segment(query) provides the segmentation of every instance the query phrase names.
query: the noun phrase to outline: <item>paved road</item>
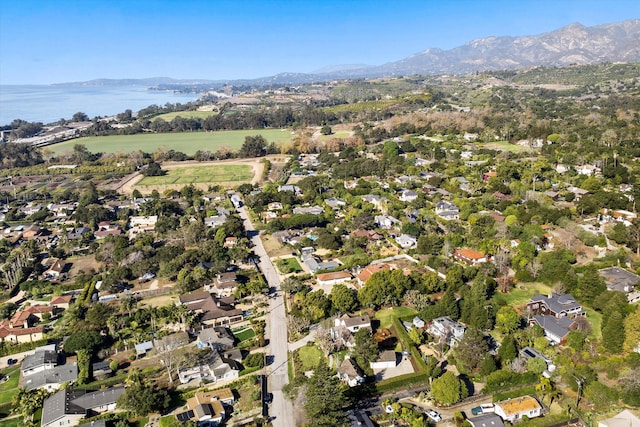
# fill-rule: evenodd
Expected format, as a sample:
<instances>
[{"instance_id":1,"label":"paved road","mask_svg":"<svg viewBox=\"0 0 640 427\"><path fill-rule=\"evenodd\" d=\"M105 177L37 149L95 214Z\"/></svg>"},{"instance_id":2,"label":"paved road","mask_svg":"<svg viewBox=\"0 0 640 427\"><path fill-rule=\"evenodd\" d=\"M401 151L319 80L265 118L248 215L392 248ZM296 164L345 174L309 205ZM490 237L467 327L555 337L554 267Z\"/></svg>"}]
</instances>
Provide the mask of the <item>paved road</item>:
<instances>
[{"instance_id":1,"label":"paved road","mask_svg":"<svg viewBox=\"0 0 640 427\"><path fill-rule=\"evenodd\" d=\"M268 386L273 396L273 401L269 408L269 416L273 419L272 423L274 427L295 427L294 412L292 403L285 398L282 392L282 387L289 382L287 365L288 349L286 314L283 293L280 288L280 281L277 273L263 246L261 239L251 223L244 206L237 209L237 210L251 239L254 253L260 258L259 266L270 287L275 290L270 299L269 314L267 321L266 334L269 341L269 347L268 354L273 355L273 363L269 366L270 370L268 377Z\"/></svg>"}]
</instances>

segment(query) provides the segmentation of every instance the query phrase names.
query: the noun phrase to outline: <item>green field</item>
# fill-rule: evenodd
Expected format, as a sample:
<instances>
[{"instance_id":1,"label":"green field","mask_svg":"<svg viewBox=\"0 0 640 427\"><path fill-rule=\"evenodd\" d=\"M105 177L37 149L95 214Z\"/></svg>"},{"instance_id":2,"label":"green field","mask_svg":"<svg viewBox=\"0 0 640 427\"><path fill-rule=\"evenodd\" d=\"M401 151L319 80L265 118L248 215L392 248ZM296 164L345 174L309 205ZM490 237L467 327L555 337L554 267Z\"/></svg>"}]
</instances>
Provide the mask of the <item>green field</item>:
<instances>
[{"instance_id":1,"label":"green field","mask_svg":"<svg viewBox=\"0 0 640 427\"><path fill-rule=\"evenodd\" d=\"M407 307L396 307L392 308L380 310L375 313L375 318L380 321L380 328L389 328L392 324L394 318L401 318L414 315L417 313L415 310Z\"/></svg>"},{"instance_id":2,"label":"green field","mask_svg":"<svg viewBox=\"0 0 640 427\"><path fill-rule=\"evenodd\" d=\"M179 116L183 118L195 118L204 119L210 116L218 114L217 112L211 111L182 111L178 112L172 112L159 115L150 120L154 121L158 119L162 119L168 122L172 121L174 118Z\"/></svg>"},{"instance_id":3,"label":"green field","mask_svg":"<svg viewBox=\"0 0 640 427\"><path fill-rule=\"evenodd\" d=\"M222 131L212 132L193 132L152 134L118 135L99 137L88 137L75 139L46 147L56 154L73 150L74 145L82 144L92 153L102 152L109 153L125 153L138 150L148 153L154 153L158 148L171 149L192 155L199 150L208 150L214 152L221 148L236 151L243 145L246 136L262 135L270 143L289 145L291 134L288 130L272 129L258 129L256 130Z\"/></svg>"},{"instance_id":4,"label":"green field","mask_svg":"<svg viewBox=\"0 0 640 427\"><path fill-rule=\"evenodd\" d=\"M531 148L524 146L513 144L507 141L494 141L496 142L482 143L475 144L480 148L502 151L506 151L516 153L531 152L532 150Z\"/></svg>"},{"instance_id":5,"label":"green field","mask_svg":"<svg viewBox=\"0 0 640 427\"><path fill-rule=\"evenodd\" d=\"M323 357L323 353L318 347L314 346L307 346L309 345L301 347L298 351L298 354L300 358L302 364L302 368L306 371L312 370L318 365L320 361Z\"/></svg>"},{"instance_id":6,"label":"green field","mask_svg":"<svg viewBox=\"0 0 640 427\"><path fill-rule=\"evenodd\" d=\"M135 185L137 186L152 186L175 185L204 184L210 183L229 182L248 181L253 178L253 172L251 167L247 165L227 165L222 164L211 166L197 166L183 167L172 169L168 169L166 175L162 176L149 176L144 178Z\"/></svg>"}]
</instances>

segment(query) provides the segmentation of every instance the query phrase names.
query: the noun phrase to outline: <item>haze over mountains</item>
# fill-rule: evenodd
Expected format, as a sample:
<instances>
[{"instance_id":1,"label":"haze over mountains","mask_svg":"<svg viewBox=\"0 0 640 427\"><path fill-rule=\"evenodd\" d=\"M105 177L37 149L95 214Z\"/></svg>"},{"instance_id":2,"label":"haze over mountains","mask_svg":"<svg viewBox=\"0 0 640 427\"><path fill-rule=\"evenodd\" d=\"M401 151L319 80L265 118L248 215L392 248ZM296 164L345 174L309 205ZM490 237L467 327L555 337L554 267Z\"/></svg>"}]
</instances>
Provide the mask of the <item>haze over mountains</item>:
<instances>
[{"instance_id":1,"label":"haze over mountains","mask_svg":"<svg viewBox=\"0 0 640 427\"><path fill-rule=\"evenodd\" d=\"M448 50L430 48L400 60L377 66L354 65L328 66L311 74L287 72L268 77L238 80L202 80L196 79L180 80L168 78L130 79L121 80L103 79L80 83L69 83L76 85L126 85L137 84L164 87L177 85L224 84L251 84L255 85L278 84L296 84L337 79L427 74L464 74L480 71L515 69L537 66L565 66L573 64L580 65L607 62L640 62L640 18L621 22L590 27L575 23L550 32L532 36L508 37L487 37L474 40L464 45Z\"/></svg>"}]
</instances>

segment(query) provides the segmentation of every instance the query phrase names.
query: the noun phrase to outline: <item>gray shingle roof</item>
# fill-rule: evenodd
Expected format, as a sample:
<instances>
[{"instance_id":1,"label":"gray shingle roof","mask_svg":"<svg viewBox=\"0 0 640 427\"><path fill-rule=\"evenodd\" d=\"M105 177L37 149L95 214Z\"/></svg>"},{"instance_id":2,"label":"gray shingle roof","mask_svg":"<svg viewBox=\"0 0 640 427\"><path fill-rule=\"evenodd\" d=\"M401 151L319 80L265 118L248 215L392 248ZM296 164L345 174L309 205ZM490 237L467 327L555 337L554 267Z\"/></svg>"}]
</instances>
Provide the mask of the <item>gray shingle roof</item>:
<instances>
[{"instance_id":1,"label":"gray shingle roof","mask_svg":"<svg viewBox=\"0 0 640 427\"><path fill-rule=\"evenodd\" d=\"M58 356L55 351L45 350L37 350L32 354L25 356L21 368L22 372L50 363L57 364Z\"/></svg>"},{"instance_id":2,"label":"gray shingle roof","mask_svg":"<svg viewBox=\"0 0 640 427\"><path fill-rule=\"evenodd\" d=\"M49 384L58 384L74 382L77 379L78 371L76 363L74 362L37 372L28 376L24 380L23 387L28 390L31 390L43 387Z\"/></svg>"},{"instance_id":3,"label":"gray shingle roof","mask_svg":"<svg viewBox=\"0 0 640 427\"><path fill-rule=\"evenodd\" d=\"M534 315L533 320L539 325L547 332L559 338L565 337L570 331L570 327L574 321L566 317L560 318L555 318L554 316L544 315Z\"/></svg>"},{"instance_id":4,"label":"gray shingle roof","mask_svg":"<svg viewBox=\"0 0 640 427\"><path fill-rule=\"evenodd\" d=\"M572 295L568 294L560 295L555 293L549 296L538 294L534 295L529 302L541 302L545 304L550 310L557 314L561 313L565 311L569 311L581 308L581 304L578 303Z\"/></svg>"},{"instance_id":5,"label":"gray shingle roof","mask_svg":"<svg viewBox=\"0 0 640 427\"><path fill-rule=\"evenodd\" d=\"M44 400L42 415L42 426L48 425L69 414L85 414L87 410L71 402L77 397L79 397L85 393L85 390L73 390L63 389L52 396Z\"/></svg>"},{"instance_id":6,"label":"gray shingle roof","mask_svg":"<svg viewBox=\"0 0 640 427\"><path fill-rule=\"evenodd\" d=\"M93 408L113 404L125 391L124 387L112 387L114 388L87 393L72 400L72 403L87 410Z\"/></svg>"}]
</instances>

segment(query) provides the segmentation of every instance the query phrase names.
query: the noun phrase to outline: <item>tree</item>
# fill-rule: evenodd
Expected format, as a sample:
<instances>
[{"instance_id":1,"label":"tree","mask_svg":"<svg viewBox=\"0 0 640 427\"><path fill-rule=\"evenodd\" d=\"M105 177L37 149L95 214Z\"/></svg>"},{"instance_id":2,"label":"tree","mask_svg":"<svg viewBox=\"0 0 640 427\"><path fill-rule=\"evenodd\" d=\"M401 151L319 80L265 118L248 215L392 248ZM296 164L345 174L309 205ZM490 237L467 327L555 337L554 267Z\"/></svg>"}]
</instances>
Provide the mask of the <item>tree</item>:
<instances>
[{"instance_id":1,"label":"tree","mask_svg":"<svg viewBox=\"0 0 640 427\"><path fill-rule=\"evenodd\" d=\"M290 294L294 294L303 290L308 287L298 278L294 276L290 276L285 279L281 284L281 288L283 292L286 292Z\"/></svg>"},{"instance_id":2,"label":"tree","mask_svg":"<svg viewBox=\"0 0 640 427\"><path fill-rule=\"evenodd\" d=\"M611 353L621 353L625 339L625 327L623 315L617 311L611 314L605 326L602 331L603 343L604 347Z\"/></svg>"},{"instance_id":3,"label":"tree","mask_svg":"<svg viewBox=\"0 0 640 427\"><path fill-rule=\"evenodd\" d=\"M520 327L521 319L520 317L514 308L510 306L502 306L496 314L496 327L498 327L502 333L509 334L513 332Z\"/></svg>"},{"instance_id":4,"label":"tree","mask_svg":"<svg viewBox=\"0 0 640 427\"><path fill-rule=\"evenodd\" d=\"M527 371L535 373L539 375L540 374L545 371L547 367L546 363L543 359L536 357L527 360Z\"/></svg>"},{"instance_id":5,"label":"tree","mask_svg":"<svg viewBox=\"0 0 640 427\"><path fill-rule=\"evenodd\" d=\"M254 136L246 136L243 144L240 150L240 157L261 157L266 155L267 149L267 143L265 139L262 135L258 135Z\"/></svg>"},{"instance_id":6,"label":"tree","mask_svg":"<svg viewBox=\"0 0 640 427\"><path fill-rule=\"evenodd\" d=\"M451 405L467 397L469 393L465 383L460 379L451 371L447 371L440 377L434 380L433 379L431 390L433 396L436 401L444 405Z\"/></svg>"},{"instance_id":7,"label":"tree","mask_svg":"<svg viewBox=\"0 0 640 427\"><path fill-rule=\"evenodd\" d=\"M360 328L355 334L354 338L355 344L354 353L356 356L356 360L359 366L369 366L370 362L375 361L378 355L378 345L373 336L372 331L368 328Z\"/></svg>"},{"instance_id":8,"label":"tree","mask_svg":"<svg viewBox=\"0 0 640 427\"><path fill-rule=\"evenodd\" d=\"M344 410L346 403L343 389L338 379L323 360L314 371L314 375L310 378L307 384L305 408L306 415L309 427L340 427L349 425L348 419Z\"/></svg>"},{"instance_id":9,"label":"tree","mask_svg":"<svg viewBox=\"0 0 640 427\"><path fill-rule=\"evenodd\" d=\"M332 288L330 296L333 307L342 313L348 313L354 311L358 307L358 303L357 299L356 294L352 289L343 284L337 284Z\"/></svg>"},{"instance_id":10,"label":"tree","mask_svg":"<svg viewBox=\"0 0 640 427\"><path fill-rule=\"evenodd\" d=\"M498 355L503 366L510 362L516 358L518 353L515 340L513 335L507 335L503 340L499 349L498 350Z\"/></svg>"},{"instance_id":11,"label":"tree","mask_svg":"<svg viewBox=\"0 0 640 427\"><path fill-rule=\"evenodd\" d=\"M130 410L141 416L145 416L151 412L160 411L165 411L170 406L170 397L166 390L161 389L157 389L141 382L137 382L126 388L124 393L117 400L118 407Z\"/></svg>"},{"instance_id":12,"label":"tree","mask_svg":"<svg viewBox=\"0 0 640 427\"><path fill-rule=\"evenodd\" d=\"M98 332L93 330L89 331L88 330L74 333L65 341L64 346L65 353L75 353L81 350L86 350L90 353L93 353L94 349L102 343L102 338Z\"/></svg>"},{"instance_id":13,"label":"tree","mask_svg":"<svg viewBox=\"0 0 640 427\"><path fill-rule=\"evenodd\" d=\"M330 126L326 125L321 127L320 131L322 135L331 135L332 133L332 129Z\"/></svg>"},{"instance_id":14,"label":"tree","mask_svg":"<svg viewBox=\"0 0 640 427\"><path fill-rule=\"evenodd\" d=\"M371 307L386 304L398 305L403 298L405 291L411 288L411 279L403 274L401 270L387 270L374 273L369 279L364 287L362 287L358 293L358 298L363 306Z\"/></svg>"},{"instance_id":15,"label":"tree","mask_svg":"<svg viewBox=\"0 0 640 427\"><path fill-rule=\"evenodd\" d=\"M80 122L89 121L89 119L88 115L83 112L76 112L72 117L72 121L76 122Z\"/></svg>"},{"instance_id":16,"label":"tree","mask_svg":"<svg viewBox=\"0 0 640 427\"><path fill-rule=\"evenodd\" d=\"M476 329L468 329L465 333L461 340L455 348L454 353L456 360L458 369L462 372L470 373L478 369L488 355L488 345L482 332Z\"/></svg>"},{"instance_id":17,"label":"tree","mask_svg":"<svg viewBox=\"0 0 640 427\"><path fill-rule=\"evenodd\" d=\"M634 351L640 344L640 306L637 306L635 310L625 318L625 329L626 335L624 343L624 347L625 351Z\"/></svg>"},{"instance_id":18,"label":"tree","mask_svg":"<svg viewBox=\"0 0 640 427\"><path fill-rule=\"evenodd\" d=\"M157 163L153 161L147 165L147 167L141 170L142 175L147 176L160 176L164 175L165 172L161 169L161 166Z\"/></svg>"}]
</instances>

